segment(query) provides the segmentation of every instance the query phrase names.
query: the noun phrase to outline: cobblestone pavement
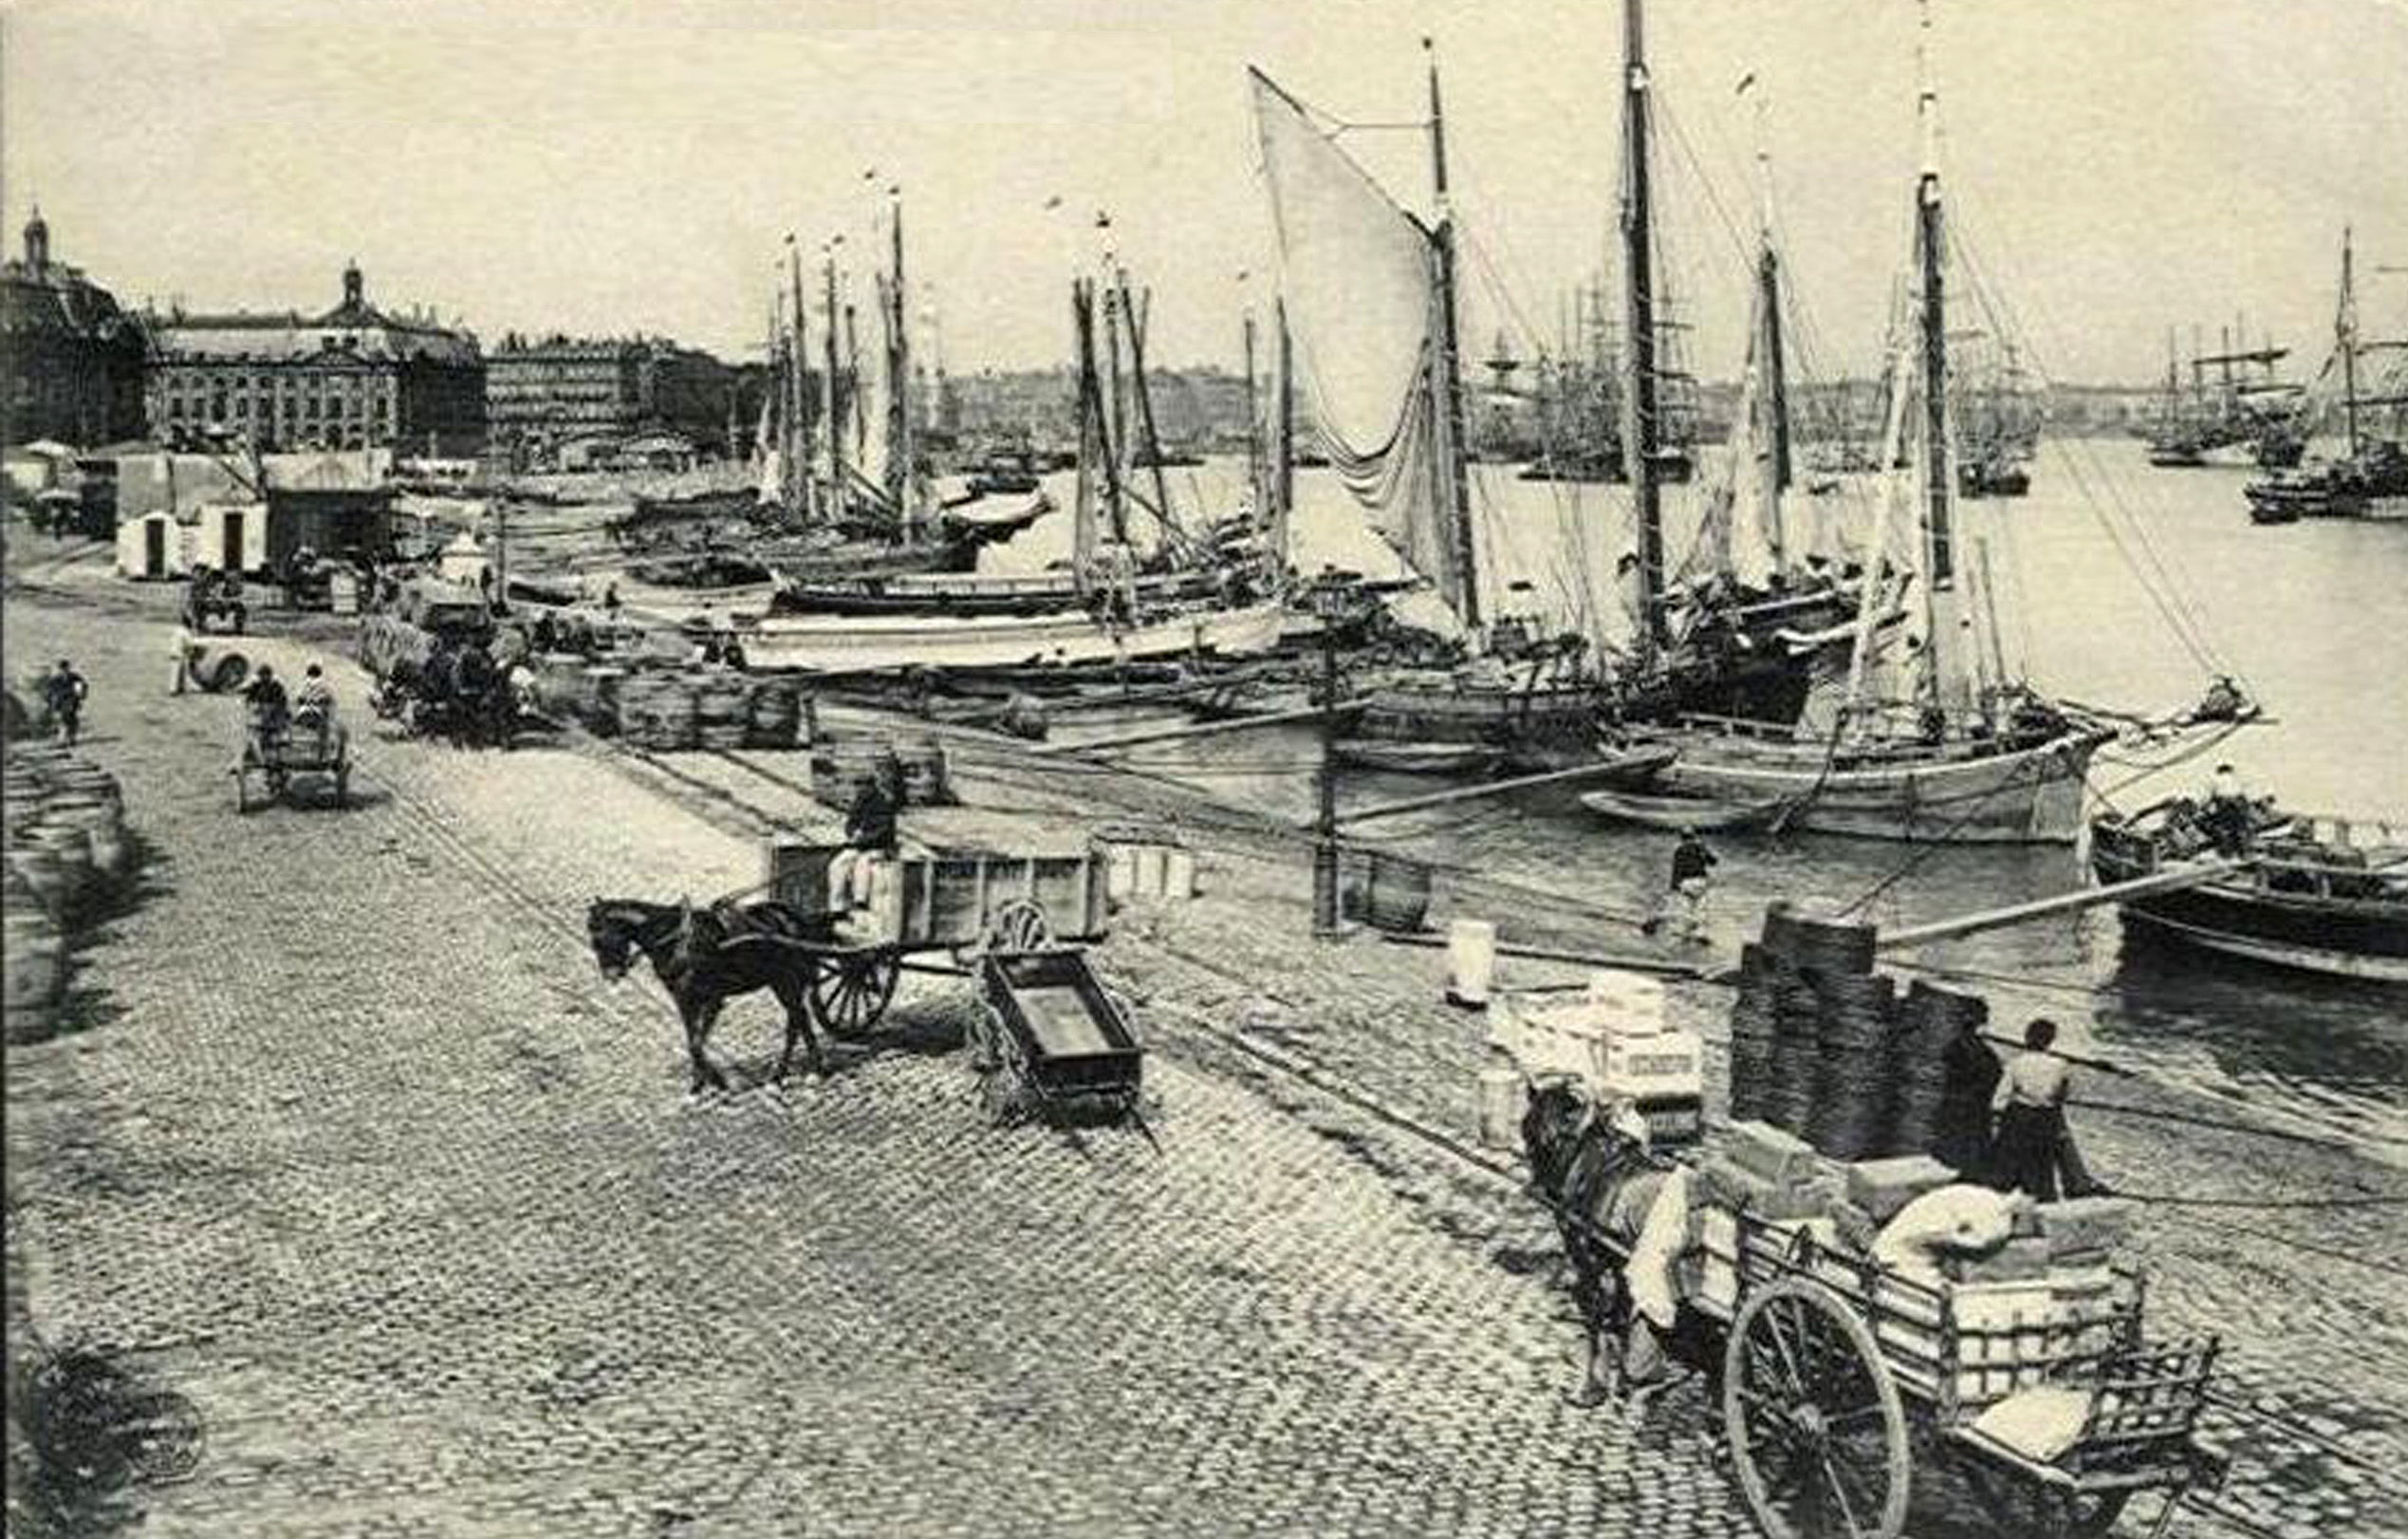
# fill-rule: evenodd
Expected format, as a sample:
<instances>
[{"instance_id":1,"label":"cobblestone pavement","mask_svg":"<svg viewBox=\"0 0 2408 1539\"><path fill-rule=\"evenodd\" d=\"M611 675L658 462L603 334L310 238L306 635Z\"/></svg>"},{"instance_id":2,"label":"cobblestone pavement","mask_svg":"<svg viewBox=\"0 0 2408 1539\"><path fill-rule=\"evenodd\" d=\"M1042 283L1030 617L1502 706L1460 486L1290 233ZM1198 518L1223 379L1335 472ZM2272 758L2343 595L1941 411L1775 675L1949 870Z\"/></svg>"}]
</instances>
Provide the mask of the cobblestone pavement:
<instances>
[{"instance_id":1,"label":"cobblestone pavement","mask_svg":"<svg viewBox=\"0 0 2408 1539\"><path fill-rule=\"evenodd\" d=\"M161 846L157 894L83 955L89 1031L10 1055L11 1099L32 1169L37 1308L49 1335L136 1349L208 1418L209 1457L194 1482L152 1494L149 1525L164 1531L1601 1531L1744 1532L1727 1484L1697 1449L1695 1396L1676 1397L1645 1426L1562 1403L1575 1339L1549 1267L1553 1237L1501 1183L1391 1119L1468 1140L1477 1023L1436 1005L1440 962L1369 939L1319 948L1306 936L1295 852L1221 830L1202 901L1126 916L1102 959L1151 1036L1158 1153L1132 1136L987 1131L955 1052L957 984L911 990L879 1052L844 1052L830 1083L688 1105L672 1013L649 985L604 991L573 931L588 896L713 894L752 880L766 820L806 815L783 755L637 764L582 747L476 756L384 740L363 744L369 805L348 815L281 810L236 822L225 778L232 708L157 693L164 632L12 604L8 640L73 652L96 679L94 754L124 776L134 816ZM2284 1534L2400 1531L2403 1326L2388 1297L2398 1230L2362 1215L2284 1220L2238 1214L2231 1221L2333 1250L2320 1259L2181 1220L2150 1226L2160 1326L2222 1331L2234 1363L2217 1429L2243 1458L2213 1529ZM2230 1137L2089 1122L2093 1159L2141 1186L2312 1193L2400 1186L2354 1163ZM1044 776L1025 766L964 774L972 795L1040 809L1212 820L1200 797L1116 778ZM769 1011L732 1009L716 1046L757 1076L775 1048Z\"/></svg>"}]
</instances>

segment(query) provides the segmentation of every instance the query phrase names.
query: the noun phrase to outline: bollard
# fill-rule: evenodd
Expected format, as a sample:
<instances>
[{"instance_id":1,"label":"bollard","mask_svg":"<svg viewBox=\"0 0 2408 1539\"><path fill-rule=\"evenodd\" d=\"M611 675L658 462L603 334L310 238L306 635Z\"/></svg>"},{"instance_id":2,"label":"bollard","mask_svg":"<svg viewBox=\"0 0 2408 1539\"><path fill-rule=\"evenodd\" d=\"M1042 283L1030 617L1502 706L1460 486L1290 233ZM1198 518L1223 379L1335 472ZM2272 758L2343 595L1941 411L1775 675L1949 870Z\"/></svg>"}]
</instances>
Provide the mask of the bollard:
<instances>
[{"instance_id":1,"label":"bollard","mask_svg":"<svg viewBox=\"0 0 2408 1539\"><path fill-rule=\"evenodd\" d=\"M1450 924L1448 937L1450 974L1447 1001L1462 1008L1486 1011L1495 972L1495 926L1491 922L1474 919L1456 919Z\"/></svg>"}]
</instances>

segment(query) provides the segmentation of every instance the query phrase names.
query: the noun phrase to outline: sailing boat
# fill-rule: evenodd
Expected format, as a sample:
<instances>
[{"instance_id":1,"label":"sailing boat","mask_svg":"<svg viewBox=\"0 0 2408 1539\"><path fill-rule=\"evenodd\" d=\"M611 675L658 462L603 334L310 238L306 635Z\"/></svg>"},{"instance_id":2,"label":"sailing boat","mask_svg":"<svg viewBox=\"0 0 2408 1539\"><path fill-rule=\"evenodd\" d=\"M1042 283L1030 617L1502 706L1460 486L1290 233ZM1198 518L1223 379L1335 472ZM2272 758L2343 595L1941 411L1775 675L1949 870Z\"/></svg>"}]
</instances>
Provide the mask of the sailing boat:
<instances>
[{"instance_id":1,"label":"sailing boat","mask_svg":"<svg viewBox=\"0 0 2408 1539\"><path fill-rule=\"evenodd\" d=\"M2011 341L2003 345L2004 359L1975 372L1959 392L1958 491L1964 497L2022 496L2029 492L2029 463L2036 447L2041 413L2035 394L2028 386Z\"/></svg>"},{"instance_id":2,"label":"sailing boat","mask_svg":"<svg viewBox=\"0 0 2408 1539\"><path fill-rule=\"evenodd\" d=\"M1916 191L1914 333L1894 335L1881 463L1893 467L1909 447L1919 516L1903 563L1883 550L1908 483L1892 475L1878 533L1870 544L1844 695L1826 724L1815 721L1818 700L1798 729L1743 732L1720 723L1659 735L1676 753L1654 777L1662 789L1729 807L1784 803L1787 826L1872 837L1949 842L2072 843L2080 829L2087 761L2115 732L2005 677L1984 551L1961 573L1954 510L1945 233L1936 146L1936 91L1926 83L1919 101L1924 158ZM1902 649L1880 636L1880 615L1902 593L1917 611ZM1972 604L1969 576L1980 579L1982 605Z\"/></svg>"},{"instance_id":3,"label":"sailing boat","mask_svg":"<svg viewBox=\"0 0 2408 1539\"><path fill-rule=\"evenodd\" d=\"M1211 566L1180 547L1197 569L1146 568L1136 556L1129 537L1129 393L1106 390L1097 350L1098 287L1084 278L1072 286L1082 435L1071 570L1026 578L928 579L806 612L782 603L746 638L746 658L751 668L854 674L898 670L978 671L1068 668L1262 655L1278 646L1287 618L1275 576L1277 552L1262 566ZM1116 384L1124 338L1141 359L1143 309L1132 306L1124 275L1115 273L1103 328ZM1156 519L1164 529L1176 529L1158 466Z\"/></svg>"},{"instance_id":4,"label":"sailing boat","mask_svg":"<svg viewBox=\"0 0 2408 1539\"><path fill-rule=\"evenodd\" d=\"M2344 230L2335 351L2324 374L2327 380L2338 371L2344 436L2342 458L2244 488L2253 523L2288 523L2302 516L2408 520L2408 424L2404 424L2402 407L2408 407L2408 343L2365 343L2359 338L2354 287L2354 257L2350 232ZM2362 394L2362 366L2368 352L2390 356L2390 371L2371 393ZM2388 431L2377 430L2368 414L2388 412Z\"/></svg>"},{"instance_id":5,"label":"sailing boat","mask_svg":"<svg viewBox=\"0 0 2408 1539\"><path fill-rule=\"evenodd\" d=\"M2221 332L2222 349L2214 355L2201 353L2195 326L2188 393L2179 382L2179 361L2173 333L2168 333L2168 368L2155 418L2147 434L2150 464L2162 468L2255 465L2272 470L2296 465L2305 443L2296 423L2302 389L2277 380L2274 368L2288 351L2268 343L2256 348L2246 347L2246 325L2241 326L2242 346L2234 348L2234 328ZM2211 367L2217 372L2213 390L2208 378Z\"/></svg>"},{"instance_id":6,"label":"sailing boat","mask_svg":"<svg viewBox=\"0 0 2408 1539\"><path fill-rule=\"evenodd\" d=\"M1428 222L1405 211L1317 125L1306 106L1258 70L1250 72L1262 158L1280 247L1282 287L1305 362L1316 429L1332 463L1382 538L1422 577L1470 638L1474 660L1452 674L1403 675L1376 687L1338 756L1362 765L1459 771L1497 758L1519 769L1547 770L1594 760L1607 714L1644 715L1686 707L1750 715L1793 715L1805 693L1804 668L1781 647L1761 645L1756 622L1790 623L1798 616L1705 606L1676 639L1664 577L1659 486L1664 477L1647 166L1648 101L1637 0L1625 19L1626 298L1622 443L1638 512L1639 549L1623 565L1636 575L1640 632L1636 660L1604 676L1590 665L1585 637L1537 638L1519 621L1489 621L1484 566L1470 504L1456 320L1454 220L1448 191L1443 113L1435 58L1428 70L1430 147L1437 212Z\"/></svg>"}]
</instances>

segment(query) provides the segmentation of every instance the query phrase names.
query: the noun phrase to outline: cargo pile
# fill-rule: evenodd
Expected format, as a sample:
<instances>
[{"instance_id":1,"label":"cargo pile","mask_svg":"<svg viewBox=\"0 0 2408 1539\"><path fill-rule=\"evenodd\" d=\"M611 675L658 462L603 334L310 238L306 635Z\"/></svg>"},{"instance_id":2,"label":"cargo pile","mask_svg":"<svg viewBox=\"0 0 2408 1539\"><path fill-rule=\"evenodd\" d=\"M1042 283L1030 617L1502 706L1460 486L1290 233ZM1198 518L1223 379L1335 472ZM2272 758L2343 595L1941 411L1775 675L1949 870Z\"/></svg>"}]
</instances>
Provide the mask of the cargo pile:
<instances>
[{"instance_id":1,"label":"cargo pile","mask_svg":"<svg viewBox=\"0 0 2408 1539\"><path fill-rule=\"evenodd\" d=\"M1592 1098L1632 1107L1647 1123L1651 1140L1659 1145L1695 1141L1703 1132L1703 1044L1696 1034L1668 1026L1663 984L1651 976L1601 969L1579 992L1505 992L1494 996L1488 1012L1493 1074L1483 1074L1483 1127L1495 1126L1497 1142L1519 1121L1519 1090L1528 1080L1562 1075L1579 1081ZM1510 1095L1515 1099L1491 1106L1493 1098Z\"/></svg>"},{"instance_id":2,"label":"cargo pile","mask_svg":"<svg viewBox=\"0 0 2408 1539\"><path fill-rule=\"evenodd\" d=\"M133 874L133 851L123 823L121 793L113 776L63 747L49 743L11 741L0 764L0 849L5 849L5 872L0 872L0 971L5 971L5 1014L10 1041L38 1040L50 1032L65 991L65 938L124 890Z\"/></svg>"},{"instance_id":3,"label":"cargo pile","mask_svg":"<svg viewBox=\"0 0 2408 1539\"><path fill-rule=\"evenodd\" d=\"M1825 1155L1846 1161L1925 1154L1934 1146L1945 1084L1945 1051L1961 1022L1987 1018L1982 1000L1916 982L1900 999L1893 980L1873 973L1874 929L1804 918L1777 905L1768 916L1761 941L1744 947L1732 1025L1732 1101L1734 1119L1763 1121L1804 1140Z\"/></svg>"},{"instance_id":4,"label":"cargo pile","mask_svg":"<svg viewBox=\"0 0 2408 1539\"><path fill-rule=\"evenodd\" d=\"M2050 1380L2069 1363L2113 1348L2138 1316L2138 1287L2112 1263L2133 1233L2139 1208L2130 1199L2097 1197L2047 1204L1963 1185L1947 1166L1923 1155L1851 1161L1833 1160L1789 1132L1753 1120L1722 1130L1697 1166L1695 1250L1686 1282L1693 1296L1728 1310L1748 1284L1804 1274L1865 1306L1894 1371L1916 1389L1982 1405ZM1933 1234L1927 1267L1902 1267L1892 1255L1876 1261L1877 1243L1889 1251L1894 1223L1912 1228L1917 1204L1983 1211L1992 1221Z\"/></svg>"},{"instance_id":5,"label":"cargo pile","mask_svg":"<svg viewBox=\"0 0 2408 1539\"><path fill-rule=\"evenodd\" d=\"M553 720L573 721L598 735L620 738L634 747L658 751L759 750L789 750L809 744L815 735L812 705L796 680L728 668L631 667L616 663L598 663L576 654L546 654L530 660L537 709Z\"/></svg>"}]
</instances>

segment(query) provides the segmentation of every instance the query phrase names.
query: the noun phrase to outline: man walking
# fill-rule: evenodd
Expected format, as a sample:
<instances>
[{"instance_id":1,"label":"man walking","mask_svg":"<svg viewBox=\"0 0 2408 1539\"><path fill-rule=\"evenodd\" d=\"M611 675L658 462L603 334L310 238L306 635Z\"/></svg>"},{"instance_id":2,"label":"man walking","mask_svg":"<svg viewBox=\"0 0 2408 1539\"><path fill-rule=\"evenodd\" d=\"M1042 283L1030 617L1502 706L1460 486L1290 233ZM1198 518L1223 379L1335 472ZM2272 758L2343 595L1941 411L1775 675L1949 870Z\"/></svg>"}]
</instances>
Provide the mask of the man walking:
<instances>
[{"instance_id":1,"label":"man walking","mask_svg":"<svg viewBox=\"0 0 2408 1539\"><path fill-rule=\"evenodd\" d=\"M73 667L68 659L62 658L58 661L55 671L45 677L43 683L44 699L67 748L76 745L82 706L89 692L88 683Z\"/></svg>"},{"instance_id":2,"label":"man walking","mask_svg":"<svg viewBox=\"0 0 2408 1539\"><path fill-rule=\"evenodd\" d=\"M1643 923L1641 932L1652 936L1660 931L1667 918L1677 911L1680 924L1679 938L1688 943L1704 942L1704 905L1711 884L1711 872L1719 861L1694 830L1683 830L1679 835L1672 856L1669 886L1656 912Z\"/></svg>"}]
</instances>

